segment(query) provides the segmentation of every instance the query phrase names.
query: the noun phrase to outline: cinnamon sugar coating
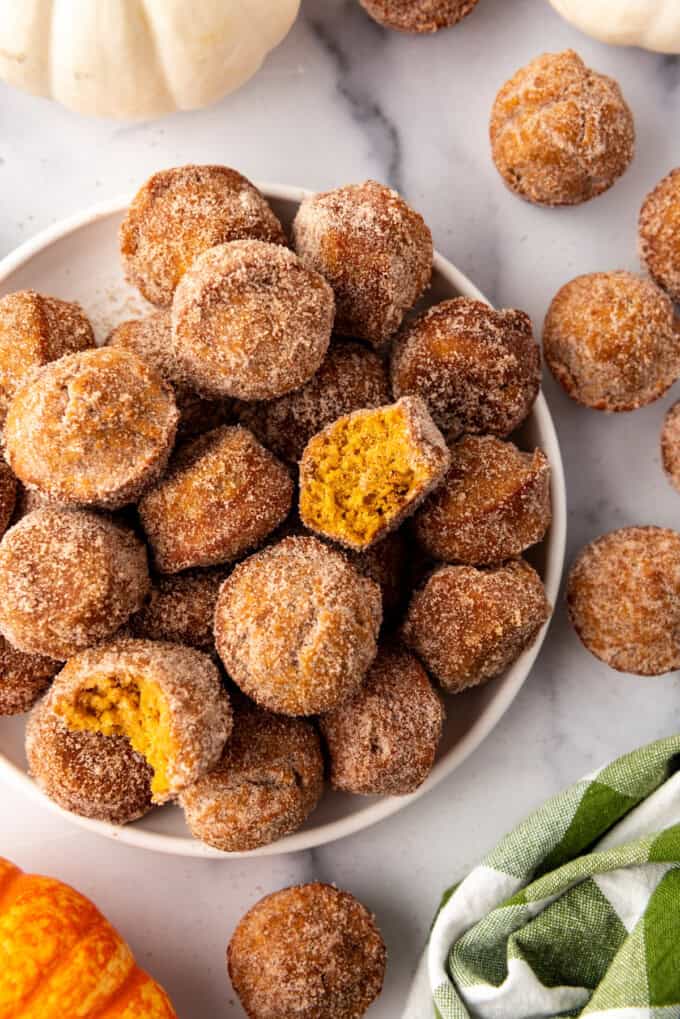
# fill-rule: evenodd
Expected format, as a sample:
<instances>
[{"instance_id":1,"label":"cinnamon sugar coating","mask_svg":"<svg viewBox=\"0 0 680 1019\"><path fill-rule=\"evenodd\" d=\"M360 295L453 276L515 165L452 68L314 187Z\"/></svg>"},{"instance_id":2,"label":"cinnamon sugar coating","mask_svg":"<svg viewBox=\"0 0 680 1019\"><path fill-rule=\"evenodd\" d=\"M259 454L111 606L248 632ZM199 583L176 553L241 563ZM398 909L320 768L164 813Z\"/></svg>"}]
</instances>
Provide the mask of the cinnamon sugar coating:
<instances>
[{"instance_id":1,"label":"cinnamon sugar coating","mask_svg":"<svg viewBox=\"0 0 680 1019\"><path fill-rule=\"evenodd\" d=\"M12 518L15 511L17 499L18 489L17 481L9 467L4 461L0 459L0 536L4 533Z\"/></svg>"},{"instance_id":2,"label":"cinnamon sugar coating","mask_svg":"<svg viewBox=\"0 0 680 1019\"><path fill-rule=\"evenodd\" d=\"M680 167L674 169L658 183L646 198L641 209L639 220L639 244L641 259L652 277L659 286L664 289L676 304L680 304Z\"/></svg>"},{"instance_id":3,"label":"cinnamon sugar coating","mask_svg":"<svg viewBox=\"0 0 680 1019\"><path fill-rule=\"evenodd\" d=\"M339 553L313 537L287 538L239 563L221 588L215 616L216 647L228 673L246 695L263 707L282 714L307 715L328 711L351 696L360 685L376 653L376 640L381 621L381 599L379 586L361 574Z\"/></svg>"},{"instance_id":4,"label":"cinnamon sugar coating","mask_svg":"<svg viewBox=\"0 0 680 1019\"><path fill-rule=\"evenodd\" d=\"M634 410L659 398L680 375L680 331L675 324L672 302L653 282L626 271L585 274L564 285L552 301L544 326L543 343L546 360L554 376L573 400L594 409L613 412Z\"/></svg>"},{"instance_id":5,"label":"cinnamon sugar coating","mask_svg":"<svg viewBox=\"0 0 680 1019\"><path fill-rule=\"evenodd\" d=\"M291 506L294 485L287 469L242 426L224 426L189 441L178 448L164 477L142 497L138 506L140 518L153 552L157 568L164 573L174 573L193 566L207 566L232 561L259 544L286 518Z\"/></svg>"},{"instance_id":6,"label":"cinnamon sugar coating","mask_svg":"<svg viewBox=\"0 0 680 1019\"><path fill-rule=\"evenodd\" d=\"M151 640L172 642L207 651L214 650L213 621L219 589L227 574L225 568L190 570L180 574L154 577L148 601L129 621L128 626L134 636Z\"/></svg>"},{"instance_id":7,"label":"cinnamon sugar coating","mask_svg":"<svg viewBox=\"0 0 680 1019\"><path fill-rule=\"evenodd\" d=\"M444 722L444 709L424 670L415 657L401 647L380 647L363 685L351 700L321 717L320 727L330 755L330 775L333 788L357 794L404 795L414 792L425 780L432 769Z\"/></svg>"},{"instance_id":8,"label":"cinnamon sugar coating","mask_svg":"<svg viewBox=\"0 0 680 1019\"><path fill-rule=\"evenodd\" d=\"M465 436L452 447L452 465L443 483L418 511L414 519L414 532L422 548L434 559L471 565L497 564L517 556L544 537L551 520L550 465L544 453L537 449L532 453L521 452L515 445L492 436Z\"/></svg>"},{"instance_id":9,"label":"cinnamon sugar coating","mask_svg":"<svg viewBox=\"0 0 680 1019\"><path fill-rule=\"evenodd\" d=\"M31 371L65 355L94 347L95 340L91 324L79 304L43 295L31 290L25 290L8 294L0 299L0 424L4 421L8 407L19 385Z\"/></svg>"},{"instance_id":10,"label":"cinnamon sugar coating","mask_svg":"<svg viewBox=\"0 0 680 1019\"><path fill-rule=\"evenodd\" d=\"M106 345L124 349L136 355L151 366L172 388L180 415L178 427L178 437L187 438L202 433L227 422L231 414L231 405L229 400L208 400L201 398L183 379L173 356L172 341L171 314L169 309L163 309L141 319L122 322L108 335Z\"/></svg>"},{"instance_id":11,"label":"cinnamon sugar coating","mask_svg":"<svg viewBox=\"0 0 680 1019\"><path fill-rule=\"evenodd\" d=\"M315 434L340 417L357 409L375 408L390 402L391 393L388 375L383 359L358 342L334 340L317 373L301 388L272 401L240 404L237 410L238 419L253 431L256 436L277 455L293 463L300 459L307 443Z\"/></svg>"},{"instance_id":12,"label":"cinnamon sugar coating","mask_svg":"<svg viewBox=\"0 0 680 1019\"><path fill-rule=\"evenodd\" d=\"M323 792L324 764L318 735L311 724L301 719L283 717L255 709L237 711L233 734L219 762L213 769L182 793L180 802L192 835L224 852L245 852L273 842L298 829L317 805Z\"/></svg>"},{"instance_id":13,"label":"cinnamon sugar coating","mask_svg":"<svg viewBox=\"0 0 680 1019\"><path fill-rule=\"evenodd\" d=\"M490 680L508 668L534 640L550 612L542 582L531 566L523 560L514 560L502 566L482 569L463 565L442 567L434 572L423 588L414 593L402 630L403 639L448 692L457 693Z\"/></svg>"},{"instance_id":14,"label":"cinnamon sugar coating","mask_svg":"<svg viewBox=\"0 0 680 1019\"><path fill-rule=\"evenodd\" d=\"M151 770L143 758L133 750L126 738L121 736L106 737L100 733L69 730L59 717L53 713L43 700L33 709L26 728L26 753L31 775L46 795L63 809L82 816L120 825L131 822L145 815L152 807L150 784Z\"/></svg>"},{"instance_id":15,"label":"cinnamon sugar coating","mask_svg":"<svg viewBox=\"0 0 680 1019\"><path fill-rule=\"evenodd\" d=\"M70 659L55 679L44 701L46 709L60 717L74 732L103 731L106 739L122 736L119 727L97 716L93 691L97 699L113 689L115 695L135 687L140 698L138 709L144 705L143 688L154 690L148 702L162 705L158 718L140 716L140 726L144 726L148 740L148 754L144 755L154 771L152 782L153 803L163 803L175 797L185 788L197 780L218 762L232 728L231 707L217 668L208 656L194 649L164 642L123 638L90 648ZM82 697L90 697L87 713L92 717L93 729L72 722L76 711L83 713ZM104 713L109 715L115 708L115 696ZM155 770L151 758L153 754L159 759ZM158 780L161 765L163 769L162 787ZM161 738L166 741L160 756Z\"/></svg>"},{"instance_id":16,"label":"cinnamon sugar coating","mask_svg":"<svg viewBox=\"0 0 680 1019\"><path fill-rule=\"evenodd\" d=\"M680 492L680 401L677 401L668 411L665 417L661 435L661 451L663 468L672 485Z\"/></svg>"},{"instance_id":17,"label":"cinnamon sugar coating","mask_svg":"<svg viewBox=\"0 0 680 1019\"><path fill-rule=\"evenodd\" d=\"M247 239L209 249L194 262L177 287L172 309L173 350L183 378L202 395L213 397L233 397L244 400L269 400L301 387L316 373L327 351L336 309L332 290L320 274L304 267L294 253L285 247Z\"/></svg>"},{"instance_id":18,"label":"cinnamon sugar coating","mask_svg":"<svg viewBox=\"0 0 680 1019\"><path fill-rule=\"evenodd\" d=\"M523 312L516 310L497 311L481 301L460 297L437 304L406 325L393 349L391 370L394 395L417 394L426 402L435 422L451 442L464 433L488 433L504 437L516 429L528 415L537 396L540 384L540 351L534 340L530 318Z\"/></svg>"},{"instance_id":19,"label":"cinnamon sugar coating","mask_svg":"<svg viewBox=\"0 0 680 1019\"><path fill-rule=\"evenodd\" d=\"M286 240L283 228L264 197L250 181L235 170L219 165L189 165L161 171L153 175L137 193L120 228L121 255L127 279L153 304L169 306L180 279L198 256L215 245L248 238L285 245Z\"/></svg>"},{"instance_id":20,"label":"cinnamon sugar coating","mask_svg":"<svg viewBox=\"0 0 680 1019\"><path fill-rule=\"evenodd\" d=\"M430 33L456 24L474 9L479 0L360 0L362 6L374 20L387 27L398 31L412 33Z\"/></svg>"},{"instance_id":21,"label":"cinnamon sugar coating","mask_svg":"<svg viewBox=\"0 0 680 1019\"><path fill-rule=\"evenodd\" d=\"M546 206L575 205L589 200L609 189L625 171L633 158L635 141L633 117L615 80L589 69L572 49L559 53L544 53L519 70L501 89L496 98L491 115L490 131L493 159L507 186L525 200Z\"/></svg>"},{"instance_id":22,"label":"cinnamon sugar coating","mask_svg":"<svg viewBox=\"0 0 680 1019\"><path fill-rule=\"evenodd\" d=\"M47 688L60 666L55 660L39 655L27 654L16 649L0 634L0 716L20 714L29 710Z\"/></svg>"},{"instance_id":23,"label":"cinnamon sugar coating","mask_svg":"<svg viewBox=\"0 0 680 1019\"><path fill-rule=\"evenodd\" d=\"M680 669L680 534L672 530L648 526L623 528L604 535L582 548L571 569L567 589L567 601L571 622L585 647L595 656L615 670L651 677Z\"/></svg>"},{"instance_id":24,"label":"cinnamon sugar coating","mask_svg":"<svg viewBox=\"0 0 680 1019\"><path fill-rule=\"evenodd\" d=\"M386 948L373 917L352 895L327 884L314 883L287 888L263 898L241 919L228 946L227 959L230 978L248 1019L360 1019L381 991L386 963Z\"/></svg>"},{"instance_id":25,"label":"cinnamon sugar coating","mask_svg":"<svg viewBox=\"0 0 680 1019\"><path fill-rule=\"evenodd\" d=\"M55 508L43 508L28 514L7 532L0 543L0 631L13 646L24 652L64 660L79 651L111 636L142 604L150 587L145 548L131 531L93 513Z\"/></svg>"},{"instance_id":26,"label":"cinnamon sugar coating","mask_svg":"<svg viewBox=\"0 0 680 1019\"><path fill-rule=\"evenodd\" d=\"M380 588L382 593L383 613L386 620L390 618L401 608L406 592L406 565L410 549L402 529L391 532L370 548L360 551L345 549L344 553L355 568L363 575L373 580Z\"/></svg>"},{"instance_id":27,"label":"cinnamon sugar coating","mask_svg":"<svg viewBox=\"0 0 680 1019\"><path fill-rule=\"evenodd\" d=\"M125 350L103 348L67 356L36 371L18 390L8 412L4 432L5 456L11 468L23 483L59 503L115 509L135 500L163 471L175 439L178 413L170 387L146 363Z\"/></svg>"},{"instance_id":28,"label":"cinnamon sugar coating","mask_svg":"<svg viewBox=\"0 0 680 1019\"><path fill-rule=\"evenodd\" d=\"M363 184L346 186L307 197L302 201L293 224L294 246L304 265L322 274L333 287L337 306L336 329L341 334L367 341L381 348L400 326L405 314L416 302L430 283L433 257L432 236L423 219L396 192L381 184L369 180Z\"/></svg>"}]
</instances>

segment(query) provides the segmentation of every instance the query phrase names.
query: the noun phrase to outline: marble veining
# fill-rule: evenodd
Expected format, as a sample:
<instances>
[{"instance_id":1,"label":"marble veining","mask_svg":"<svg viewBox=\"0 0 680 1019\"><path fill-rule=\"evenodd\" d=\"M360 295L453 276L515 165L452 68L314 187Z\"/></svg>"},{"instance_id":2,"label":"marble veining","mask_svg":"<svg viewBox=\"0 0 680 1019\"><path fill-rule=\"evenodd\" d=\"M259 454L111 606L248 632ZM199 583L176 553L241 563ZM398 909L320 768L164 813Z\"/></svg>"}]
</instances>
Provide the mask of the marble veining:
<instances>
[{"instance_id":1,"label":"marble veining","mask_svg":"<svg viewBox=\"0 0 680 1019\"><path fill-rule=\"evenodd\" d=\"M477 10L458 27L433 37L412 38L385 31L369 21L354 0L306 0L294 30L253 81L212 109L145 124L124 125L78 117L49 103L0 88L0 255L39 229L98 200L132 190L154 169L183 162L226 162L256 179L325 188L371 176L399 187L431 224L437 245L498 305L523 307L538 329L557 287L578 273L601 269L638 268L635 224L645 191L680 160L680 61L640 51L614 49L588 39L562 22L546 0L480 0ZM347 886L375 911L388 941L390 962L384 995L370 1013L371 1019L395 1019L442 890L459 877L525 813L552 793L617 753L676 730L680 722L680 678L641 679L615 674L589 656L578 643L559 603L544 651L519 697L491 737L448 781L399 815L362 834L306 854L255 861L201 861L157 857L87 835L0 786L1 851L25 867L41 869L78 884L125 930L141 960L169 987L182 1019L243 1016L225 977L224 948L238 916L268 890L315 877ZM487 136L489 111L497 89L516 68L540 52L574 47L593 67L617 77L636 117L639 150L634 165L612 191L588 205L568 210L534 209L506 191L491 163ZM666 482L659 463L658 435L664 411L680 394L680 385L658 403L632 414L607 417L572 404L548 376L545 391L557 424L567 471L570 515L568 561L585 541L618 525L641 523L680 526L680 497Z\"/></svg>"}]
</instances>

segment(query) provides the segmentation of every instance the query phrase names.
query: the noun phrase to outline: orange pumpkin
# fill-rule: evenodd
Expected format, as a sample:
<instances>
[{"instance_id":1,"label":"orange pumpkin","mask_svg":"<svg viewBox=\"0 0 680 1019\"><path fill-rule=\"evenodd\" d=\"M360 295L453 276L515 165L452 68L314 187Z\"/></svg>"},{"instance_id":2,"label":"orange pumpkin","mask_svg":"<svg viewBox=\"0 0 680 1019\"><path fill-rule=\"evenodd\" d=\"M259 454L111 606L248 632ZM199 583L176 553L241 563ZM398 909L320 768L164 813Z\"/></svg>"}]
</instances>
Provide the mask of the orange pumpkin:
<instances>
[{"instance_id":1,"label":"orange pumpkin","mask_svg":"<svg viewBox=\"0 0 680 1019\"><path fill-rule=\"evenodd\" d=\"M24 874L10 862L0 858L0 1019L88 1019L96 1015L97 1019L178 1019L164 990L138 967L127 944L90 901L70 887L54 879Z\"/></svg>"}]
</instances>

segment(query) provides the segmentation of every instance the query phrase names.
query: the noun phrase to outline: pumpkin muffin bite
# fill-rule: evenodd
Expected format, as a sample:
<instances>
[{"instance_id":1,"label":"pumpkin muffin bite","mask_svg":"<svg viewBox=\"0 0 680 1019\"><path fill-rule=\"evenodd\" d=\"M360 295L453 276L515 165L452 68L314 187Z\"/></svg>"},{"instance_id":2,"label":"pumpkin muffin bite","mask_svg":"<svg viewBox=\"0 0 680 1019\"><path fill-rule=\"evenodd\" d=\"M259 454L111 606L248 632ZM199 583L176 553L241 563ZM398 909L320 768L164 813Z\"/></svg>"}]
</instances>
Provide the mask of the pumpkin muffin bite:
<instances>
[{"instance_id":1,"label":"pumpkin muffin bite","mask_svg":"<svg viewBox=\"0 0 680 1019\"><path fill-rule=\"evenodd\" d=\"M335 339L317 373L300 389L274 400L258 403L242 404L236 409L239 420L253 431L256 436L277 455L294 463L299 460L307 443L314 435L339 417L358 409L375 408L390 402L391 393L388 375L383 359L360 343Z\"/></svg>"},{"instance_id":2,"label":"pumpkin muffin bite","mask_svg":"<svg viewBox=\"0 0 680 1019\"><path fill-rule=\"evenodd\" d=\"M352 699L320 718L320 728L327 745L330 759L330 777L333 788L357 794L404 795L414 792L424 781L432 769L444 722L444 709L424 670L415 657L399 646L388 646L380 648L363 685Z\"/></svg>"},{"instance_id":3,"label":"pumpkin muffin bite","mask_svg":"<svg viewBox=\"0 0 680 1019\"><path fill-rule=\"evenodd\" d=\"M35 488L55 502L115 509L133 501L164 471L174 440L179 416L171 390L155 371L130 352L109 347L67 356L39 370L20 386L8 411L4 432L5 456L13 472L28 488Z\"/></svg>"},{"instance_id":4,"label":"pumpkin muffin bite","mask_svg":"<svg viewBox=\"0 0 680 1019\"><path fill-rule=\"evenodd\" d=\"M313 537L291 537L267 548L237 565L221 589L215 613L215 645L229 675L247 696L264 708L286 715L311 715L326 711L352 696L362 682L376 652L376 641L381 621L381 598L379 586L359 573L342 554Z\"/></svg>"},{"instance_id":5,"label":"pumpkin muffin bite","mask_svg":"<svg viewBox=\"0 0 680 1019\"><path fill-rule=\"evenodd\" d=\"M422 588L414 593L401 633L404 641L420 658L446 691L456 693L487 682L508 668L534 640L550 613L543 585L538 575L528 563L520 559L498 567L482 569L463 565L441 567L434 572Z\"/></svg>"},{"instance_id":6,"label":"pumpkin muffin bite","mask_svg":"<svg viewBox=\"0 0 680 1019\"><path fill-rule=\"evenodd\" d=\"M36 368L41 367L67 354L79 352L95 346L95 339L91 324L79 304L39 294L29 289L8 294L0 299L0 424L4 421L8 407L17 389L27 375Z\"/></svg>"},{"instance_id":7,"label":"pumpkin muffin bite","mask_svg":"<svg viewBox=\"0 0 680 1019\"><path fill-rule=\"evenodd\" d=\"M124 349L136 355L151 366L172 387L179 412L178 436L186 438L202 433L227 422L231 414L231 403L227 400L207 400L202 398L183 381L172 351L171 313L169 309L163 309L141 319L125 321L117 326L109 335L106 342L108 346Z\"/></svg>"},{"instance_id":8,"label":"pumpkin muffin bite","mask_svg":"<svg viewBox=\"0 0 680 1019\"><path fill-rule=\"evenodd\" d=\"M490 131L493 159L507 186L526 201L547 206L576 205L594 198L610 188L625 171L633 158L635 139L633 117L616 81L589 68L572 49L559 53L544 53L519 70L502 88L496 97L491 116Z\"/></svg>"},{"instance_id":9,"label":"pumpkin muffin bite","mask_svg":"<svg viewBox=\"0 0 680 1019\"><path fill-rule=\"evenodd\" d=\"M470 13L475 7L479 0L360 0L362 6L373 19L384 26L401 32L414 33L431 33L456 24Z\"/></svg>"},{"instance_id":10,"label":"pumpkin muffin bite","mask_svg":"<svg viewBox=\"0 0 680 1019\"><path fill-rule=\"evenodd\" d=\"M26 730L26 752L30 773L42 790L63 809L82 816L116 824L125 824L140 818L151 809L151 769L142 756L135 752L125 736L107 736L97 732L69 730L62 720L43 701L33 709Z\"/></svg>"},{"instance_id":11,"label":"pumpkin muffin bite","mask_svg":"<svg viewBox=\"0 0 680 1019\"><path fill-rule=\"evenodd\" d=\"M675 304L680 304L680 167L673 170L659 182L646 198L641 209L639 220L639 243L641 259L655 282L666 291Z\"/></svg>"},{"instance_id":12,"label":"pumpkin muffin bite","mask_svg":"<svg viewBox=\"0 0 680 1019\"><path fill-rule=\"evenodd\" d=\"M680 533L667 529L648 526L623 528L606 534L587 545L577 556L568 577L567 600L571 622L582 643L596 657L615 670L646 676L659 675L680 669Z\"/></svg>"},{"instance_id":13,"label":"pumpkin muffin bite","mask_svg":"<svg viewBox=\"0 0 680 1019\"><path fill-rule=\"evenodd\" d=\"M377 348L383 347L400 326L406 312L410 310L429 285L432 271L433 253L432 236L423 219L394 190L370 180L362 184L351 185L309 196L302 201L293 224L294 246L304 265L322 274L333 287L337 306L336 329L341 334L367 341Z\"/></svg>"},{"instance_id":14,"label":"pumpkin muffin bite","mask_svg":"<svg viewBox=\"0 0 680 1019\"><path fill-rule=\"evenodd\" d=\"M303 386L319 368L328 349L335 311L333 292L320 274L304 267L292 251L274 244L248 239L214 247L198 257L179 283L172 306L173 352L184 380L203 395L215 398L232 397L244 400L270 400Z\"/></svg>"},{"instance_id":15,"label":"pumpkin muffin bite","mask_svg":"<svg viewBox=\"0 0 680 1019\"><path fill-rule=\"evenodd\" d=\"M195 837L217 849L227 852L245 852L273 842L298 829L317 805L323 791L324 765L318 736L313 726L305 720L280 716L250 708L237 711L232 735L218 764L181 794L180 799L188 826Z\"/></svg>"},{"instance_id":16,"label":"pumpkin muffin bite","mask_svg":"<svg viewBox=\"0 0 680 1019\"><path fill-rule=\"evenodd\" d=\"M283 229L264 197L250 181L235 170L219 165L189 165L161 171L153 175L137 193L120 228L121 255L127 279L153 304L167 307L181 278L197 257L210 248L227 242L250 238L284 245L286 241Z\"/></svg>"},{"instance_id":17,"label":"pumpkin muffin bite","mask_svg":"<svg viewBox=\"0 0 680 1019\"><path fill-rule=\"evenodd\" d=\"M242 426L225 426L193 439L178 448L164 477L142 497L138 506L140 518L153 552L157 568L163 573L175 573L193 566L208 566L232 561L262 542L289 514L293 493L293 482L287 469Z\"/></svg>"},{"instance_id":18,"label":"pumpkin muffin bite","mask_svg":"<svg viewBox=\"0 0 680 1019\"><path fill-rule=\"evenodd\" d=\"M153 579L149 597L142 609L130 618L128 625L130 631L136 637L181 644L206 651L214 650L213 624L215 608L220 587L227 574L226 568L220 569L190 570L175 575L159 576Z\"/></svg>"},{"instance_id":19,"label":"pumpkin muffin bite","mask_svg":"<svg viewBox=\"0 0 680 1019\"><path fill-rule=\"evenodd\" d=\"M16 649L0 634L0 716L19 714L27 712L46 690L61 665L53 659L39 655L27 654Z\"/></svg>"},{"instance_id":20,"label":"pumpkin muffin bite","mask_svg":"<svg viewBox=\"0 0 680 1019\"><path fill-rule=\"evenodd\" d=\"M381 992L386 964L386 948L373 917L353 896L330 885L313 883L288 888L263 898L241 919L228 946L227 959L230 979L249 1019L348 1019L360 1019Z\"/></svg>"},{"instance_id":21,"label":"pumpkin muffin bite","mask_svg":"<svg viewBox=\"0 0 680 1019\"><path fill-rule=\"evenodd\" d=\"M360 410L337 420L313 438L306 447L300 463L300 517L305 526L352 549L361 551L372 545L390 530L395 529L441 481L449 465L450 456L443 438L433 423L422 400L408 396L394 404L376 409Z\"/></svg>"},{"instance_id":22,"label":"pumpkin muffin bite","mask_svg":"<svg viewBox=\"0 0 680 1019\"><path fill-rule=\"evenodd\" d=\"M675 324L672 302L653 282L625 271L581 275L563 286L552 301L544 326L543 341L545 358L554 376L573 400L596 410L618 412L634 410L658 399L680 375L680 331Z\"/></svg>"},{"instance_id":23,"label":"pumpkin muffin bite","mask_svg":"<svg viewBox=\"0 0 680 1019\"><path fill-rule=\"evenodd\" d=\"M229 699L222 686L219 671L208 656L193 649L168 643L124 638L91 648L70 659L52 684L44 703L70 730L112 737L126 736L133 749L144 758L152 770L151 790L153 802L159 804L170 800L212 768L218 761L232 728L232 715Z\"/></svg>"},{"instance_id":24,"label":"pumpkin muffin bite","mask_svg":"<svg viewBox=\"0 0 680 1019\"><path fill-rule=\"evenodd\" d=\"M8 531L0 543L0 629L4 637L19 651L63 661L82 649L112 636L143 603L150 586L145 548L132 532L108 519L89 512L45 507L30 513Z\"/></svg>"},{"instance_id":25,"label":"pumpkin muffin bite","mask_svg":"<svg viewBox=\"0 0 680 1019\"><path fill-rule=\"evenodd\" d=\"M471 565L497 564L517 556L543 538L551 521L550 466L543 452L537 449L532 453L521 452L514 444L489 436L465 436L452 447L452 465L443 483L418 511L414 519L414 532L419 543L426 553L434 559Z\"/></svg>"},{"instance_id":26,"label":"pumpkin muffin bite","mask_svg":"<svg viewBox=\"0 0 680 1019\"><path fill-rule=\"evenodd\" d=\"M517 428L528 415L538 394L540 383L540 351L534 339L530 319L524 312L512 309L497 311L481 301L460 297L433 306L404 328L393 349L391 368L394 396L418 395L425 401L435 422L449 441L455 441L462 433L489 434L505 437Z\"/></svg>"}]
</instances>

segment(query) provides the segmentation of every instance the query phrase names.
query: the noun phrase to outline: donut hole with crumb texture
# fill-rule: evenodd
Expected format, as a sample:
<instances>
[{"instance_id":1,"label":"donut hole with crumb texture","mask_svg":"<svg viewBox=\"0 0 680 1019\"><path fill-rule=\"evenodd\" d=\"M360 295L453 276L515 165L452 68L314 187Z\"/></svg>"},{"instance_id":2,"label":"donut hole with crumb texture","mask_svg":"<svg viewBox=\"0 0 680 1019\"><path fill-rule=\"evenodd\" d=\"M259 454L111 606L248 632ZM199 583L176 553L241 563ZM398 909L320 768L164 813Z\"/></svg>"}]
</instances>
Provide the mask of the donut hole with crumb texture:
<instances>
[{"instance_id":1,"label":"donut hole with crumb texture","mask_svg":"<svg viewBox=\"0 0 680 1019\"><path fill-rule=\"evenodd\" d=\"M563 286L552 301L545 320L543 342L546 361L554 376L571 398L581 404L600 411L621 412L635 410L658 399L680 377L680 335L671 301L653 282L626 271L581 275Z\"/></svg>"},{"instance_id":2,"label":"donut hole with crumb texture","mask_svg":"<svg viewBox=\"0 0 680 1019\"><path fill-rule=\"evenodd\" d=\"M336 332L366 341L381 349L401 325L403 318L430 284L433 260L432 234L424 221L395 191L373 180L357 185L350 185L306 197L300 205L293 224L294 246L303 264L321 274L332 285L336 302Z\"/></svg>"},{"instance_id":3,"label":"donut hole with crumb texture","mask_svg":"<svg viewBox=\"0 0 680 1019\"><path fill-rule=\"evenodd\" d=\"M616 81L589 68L572 49L559 53L545 53L520 69L500 90L495 100L490 120L490 136L494 163L509 188L527 201L546 206L576 205L594 198L610 188L629 166L634 154L635 132L632 114Z\"/></svg>"},{"instance_id":4,"label":"donut hole with crumb texture","mask_svg":"<svg viewBox=\"0 0 680 1019\"><path fill-rule=\"evenodd\" d=\"M403 328L393 348L391 362L392 385L395 396L418 395L424 400L435 422L450 443L464 433L508 436L526 419L538 395L541 372L539 348L533 337L531 321L524 312L513 309L497 311L481 301L461 297L435 304Z\"/></svg>"},{"instance_id":5,"label":"donut hole with crumb texture","mask_svg":"<svg viewBox=\"0 0 680 1019\"><path fill-rule=\"evenodd\" d=\"M210 566L235 560L262 542L289 514L293 496L293 481L286 467L258 442L248 430L240 426L224 426L196 438L179 447L172 458L167 472L155 486L147 491L138 504L139 515L158 569L164 573L175 573L193 566Z\"/></svg>"},{"instance_id":6,"label":"donut hole with crumb texture","mask_svg":"<svg viewBox=\"0 0 680 1019\"><path fill-rule=\"evenodd\" d=\"M7 294L0 299L0 424L4 421L9 405L21 383L32 370L54 361L67 354L79 352L95 346L95 339L91 324L80 305L40 294L30 289Z\"/></svg>"},{"instance_id":7,"label":"donut hole with crumb texture","mask_svg":"<svg viewBox=\"0 0 680 1019\"><path fill-rule=\"evenodd\" d=\"M98 732L70 730L61 719L41 701L32 712L26 728L26 753L31 775L46 794L62 808L76 814L114 824L126 824L143 816L152 808L151 793L152 771L148 763L132 747L128 739L120 735L106 736Z\"/></svg>"},{"instance_id":8,"label":"donut hole with crumb texture","mask_svg":"<svg viewBox=\"0 0 680 1019\"><path fill-rule=\"evenodd\" d=\"M414 593L401 629L402 638L447 692L456 693L489 681L508 668L533 641L551 613L540 577L526 561L518 559L501 566L483 569L463 565L439 567L430 577L422 588Z\"/></svg>"},{"instance_id":9,"label":"donut hole with crumb texture","mask_svg":"<svg viewBox=\"0 0 680 1019\"><path fill-rule=\"evenodd\" d=\"M247 238L286 245L284 230L264 197L250 181L235 170L219 165L189 165L160 171L148 179L133 199L120 229L121 256L127 279L154 305L170 306L177 284L199 255L217 245Z\"/></svg>"},{"instance_id":10,"label":"donut hole with crumb texture","mask_svg":"<svg viewBox=\"0 0 680 1019\"><path fill-rule=\"evenodd\" d=\"M442 436L433 424L422 401L415 398L405 398L392 405L376 409L357 411L334 422L311 440L305 449L300 466L300 517L307 527L350 548L361 550L370 546L387 531L398 526L442 479L449 464L449 454Z\"/></svg>"},{"instance_id":11,"label":"donut hole with crumb texture","mask_svg":"<svg viewBox=\"0 0 680 1019\"><path fill-rule=\"evenodd\" d=\"M408 33L431 33L455 25L474 10L478 0L360 0L362 6L373 19L385 27Z\"/></svg>"},{"instance_id":12,"label":"donut hole with crumb texture","mask_svg":"<svg viewBox=\"0 0 680 1019\"><path fill-rule=\"evenodd\" d=\"M73 731L99 733L106 737L127 737L133 749L145 759L153 771L151 786L153 802L162 803L172 798L210 769L219 759L232 727L231 708L217 669L209 657L195 650L180 645L142 640L121 639L108 645L99 645L69 660L53 684L47 696L48 707Z\"/></svg>"},{"instance_id":13,"label":"donut hole with crumb texture","mask_svg":"<svg viewBox=\"0 0 680 1019\"><path fill-rule=\"evenodd\" d=\"M381 992L386 964L386 949L375 920L364 906L348 893L326 884L314 883L284 889L260 900L239 922L227 949L227 963L232 984L249 1019L333 1019L360 1019Z\"/></svg>"},{"instance_id":14,"label":"donut hole with crumb texture","mask_svg":"<svg viewBox=\"0 0 680 1019\"><path fill-rule=\"evenodd\" d=\"M218 764L209 772L181 794L180 803L192 834L213 847L226 852L244 852L269 844L298 829L318 804L323 791L324 765L319 738L313 726L305 720L275 715L250 707L237 710L233 733Z\"/></svg>"},{"instance_id":15,"label":"donut hole with crumb texture","mask_svg":"<svg viewBox=\"0 0 680 1019\"><path fill-rule=\"evenodd\" d=\"M438 560L476 565L498 564L517 556L544 537L551 520L550 465L542 451L523 453L512 443L489 436L465 436L452 447L452 465L443 483L418 511L413 522L416 539L428 555Z\"/></svg>"},{"instance_id":16,"label":"donut hole with crumb texture","mask_svg":"<svg viewBox=\"0 0 680 1019\"><path fill-rule=\"evenodd\" d=\"M665 176L646 198L641 209L639 220L639 244L641 259L655 282L663 289L676 304L680 304L680 166Z\"/></svg>"},{"instance_id":17,"label":"donut hole with crumb texture","mask_svg":"<svg viewBox=\"0 0 680 1019\"><path fill-rule=\"evenodd\" d=\"M221 588L215 615L216 647L228 674L242 691L262 707L284 715L311 715L330 710L353 694L361 684L377 650L376 641L381 622L381 594L378 585L358 572L344 555L313 537L290 537L268 547L238 564Z\"/></svg>"}]
</instances>

